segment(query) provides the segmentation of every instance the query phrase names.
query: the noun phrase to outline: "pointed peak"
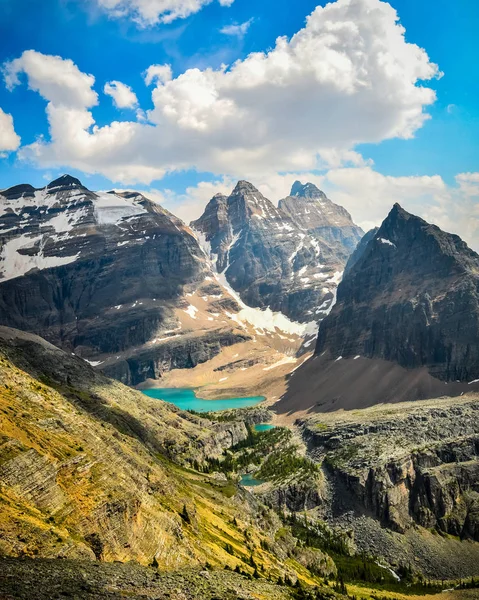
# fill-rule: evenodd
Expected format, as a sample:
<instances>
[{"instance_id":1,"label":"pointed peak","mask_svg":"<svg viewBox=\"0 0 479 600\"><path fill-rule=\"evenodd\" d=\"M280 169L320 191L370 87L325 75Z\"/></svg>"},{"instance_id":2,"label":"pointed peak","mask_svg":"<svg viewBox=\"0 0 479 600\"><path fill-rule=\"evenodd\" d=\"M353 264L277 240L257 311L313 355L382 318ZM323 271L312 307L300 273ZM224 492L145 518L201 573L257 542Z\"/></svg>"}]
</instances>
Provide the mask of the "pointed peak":
<instances>
[{"instance_id":1,"label":"pointed peak","mask_svg":"<svg viewBox=\"0 0 479 600\"><path fill-rule=\"evenodd\" d=\"M46 186L48 190L59 189L63 191L66 190L79 187L84 188L80 180L68 174L65 174L60 177L56 179L51 182Z\"/></svg>"},{"instance_id":2,"label":"pointed peak","mask_svg":"<svg viewBox=\"0 0 479 600\"><path fill-rule=\"evenodd\" d=\"M249 182L244 180L240 180L236 185L232 193L232 194L247 193L259 193L259 192L255 186Z\"/></svg>"},{"instance_id":3,"label":"pointed peak","mask_svg":"<svg viewBox=\"0 0 479 600\"><path fill-rule=\"evenodd\" d=\"M395 222L399 220L403 220L415 219L419 221L423 221L421 218L406 211L400 204L396 202L391 209L384 222L384 223Z\"/></svg>"},{"instance_id":4,"label":"pointed peak","mask_svg":"<svg viewBox=\"0 0 479 600\"><path fill-rule=\"evenodd\" d=\"M297 180L292 186L290 195L293 197L312 198L326 198L325 193L320 190L316 185L310 182L303 184Z\"/></svg>"},{"instance_id":5,"label":"pointed peak","mask_svg":"<svg viewBox=\"0 0 479 600\"><path fill-rule=\"evenodd\" d=\"M295 196L300 195L301 192L304 186L303 185L299 180L297 180L293 183L290 194L291 196Z\"/></svg>"}]
</instances>

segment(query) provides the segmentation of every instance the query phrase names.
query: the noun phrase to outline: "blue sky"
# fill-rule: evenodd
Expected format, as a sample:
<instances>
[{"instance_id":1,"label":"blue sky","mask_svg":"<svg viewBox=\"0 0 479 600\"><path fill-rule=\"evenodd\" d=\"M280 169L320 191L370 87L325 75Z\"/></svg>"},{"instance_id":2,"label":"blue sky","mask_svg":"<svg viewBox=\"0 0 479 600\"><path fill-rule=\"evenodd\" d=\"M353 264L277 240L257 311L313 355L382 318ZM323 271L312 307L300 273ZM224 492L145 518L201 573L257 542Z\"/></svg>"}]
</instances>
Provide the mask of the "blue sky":
<instances>
[{"instance_id":1,"label":"blue sky","mask_svg":"<svg viewBox=\"0 0 479 600\"><path fill-rule=\"evenodd\" d=\"M449 201L457 203L458 174L478 172L479 108L478 46L479 3L473 0L391 0L406 31L405 40L424 49L431 63L436 63L444 76L414 83L435 89L437 97L433 103L423 102L423 111L432 117L416 127L407 140L374 129L375 114L372 110L370 128L363 127L356 137L339 136L337 146L332 133L324 144L325 152L332 146L360 153L362 161L312 165L308 157L283 160L284 150L278 155L277 170L273 158L258 167L258 174L248 161L237 160L238 168L218 159L204 160L198 166L194 154L187 160L173 163L158 157L158 164L148 158L148 167L167 171L163 176L139 177L134 181L117 175L122 169L106 163L93 173L99 160L93 155L85 162L70 149L49 150L38 158L34 153L6 152L0 160L0 189L25 181L41 187L47 178L67 171L79 175L92 189L124 186L157 191L168 202L188 204L187 189L210 182L212 192L216 181L227 185L236 177L257 177L264 189L279 194L278 177L291 172L313 174L330 189L335 189L356 218L362 207L349 196L350 174L354 167L359 187L368 169L394 183L394 193L398 193L396 179L428 177L438 176L446 187ZM189 69L219 69L221 65L242 61L253 52L267 52L272 49L278 36L290 38L305 26L306 17L327 2L278 0L236 0L228 7L214 0L193 14L170 22L146 26L135 21L130 13L117 17L100 5L102 0L0 0L1 64L20 58L25 50L72 60L80 72L95 76L94 90L100 95L98 104L87 108L100 129L116 121L137 121L136 109L153 110L152 86L145 85L144 74L149 65L171 65L173 80ZM0 84L0 109L13 117L15 131L21 138L22 147L31 145L41 135L49 141L49 124L45 112L47 101L39 93L28 88L30 74L21 67L18 74L19 84L10 90ZM138 107L120 109L102 92L104 84L115 79L131 87L138 99ZM221 29L248 22L244 35L226 35ZM296 142L298 155L312 151L299 134ZM446 201L445 196L429 201L425 215ZM377 0L337 0L343 3L382 4ZM216 134L204 142L211 152L217 138ZM318 126L318 147L324 148L321 136L324 125ZM308 119L315 121L314 106L308 107ZM273 137L264 146L278 147L278 140ZM258 128L258 121L251 120L251 137ZM298 87L298 95L309 93L302 82ZM413 200L420 202L425 198L420 189ZM277 114L279 126L290 116ZM392 87L391 94L402 95L403 89ZM334 112L339 99L334 97L330 108ZM195 192L192 196L203 203L203 196ZM163 130L160 122L155 122L160 137ZM358 113L357 119L366 119L364 111ZM425 195L432 193L429 179ZM321 104L322 116L329 106ZM223 140L218 151L226 152ZM211 190L204 184L204 195ZM149 0L140 0L145 7ZM168 154L167 146L160 151Z\"/></svg>"}]
</instances>

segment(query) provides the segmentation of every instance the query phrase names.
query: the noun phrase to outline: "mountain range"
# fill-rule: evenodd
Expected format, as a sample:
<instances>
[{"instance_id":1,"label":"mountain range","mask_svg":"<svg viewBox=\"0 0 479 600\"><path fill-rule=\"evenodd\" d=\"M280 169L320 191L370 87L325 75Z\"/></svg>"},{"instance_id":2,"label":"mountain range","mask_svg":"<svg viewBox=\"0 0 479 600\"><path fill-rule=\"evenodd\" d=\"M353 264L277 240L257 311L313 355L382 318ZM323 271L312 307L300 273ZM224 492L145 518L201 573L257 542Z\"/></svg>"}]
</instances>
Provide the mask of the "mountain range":
<instances>
[{"instance_id":1,"label":"mountain range","mask_svg":"<svg viewBox=\"0 0 479 600\"><path fill-rule=\"evenodd\" d=\"M0 236L0 324L35 333L64 349L81 356L110 375L130 385L158 379L173 370L193 368L210 360L232 346L237 346L236 354L265 367L297 352L305 335L315 334L318 323L331 307L347 254L361 233L344 209L333 204L313 185L293 184L294 196L281 201L290 208L293 200L304 213L302 222L295 222L246 182L239 182L230 197L215 196L206 207L204 215L189 228L160 205L135 192L91 192L78 179L65 175L38 190L26 184L1 191Z\"/></svg>"},{"instance_id":2,"label":"mountain range","mask_svg":"<svg viewBox=\"0 0 479 600\"><path fill-rule=\"evenodd\" d=\"M280 201L277 207L248 182L240 180L230 196L217 195L209 201L202 216L190 225L203 241L207 252L214 261L217 270L248 305L261 308L268 307L300 322L320 320L329 310L347 258L361 238L363 233L345 210L332 202L313 184L294 183L290 196Z\"/></svg>"},{"instance_id":3,"label":"mountain range","mask_svg":"<svg viewBox=\"0 0 479 600\"><path fill-rule=\"evenodd\" d=\"M188 225L139 192L94 192L67 174L40 189L24 184L0 192L0 556L0 588L7 597L28 597L34 577L45 591L37 597L121 598L202 599L379 599L378 590L401 600L456 585L456 580L479 575L478 399L479 383L479 256L459 238L394 205L381 226L364 234L347 212L311 183L294 182L290 194L275 206L250 183L240 180L229 196L214 195L199 218ZM267 402L248 409L197 414L148 397L133 388L156 386L198 388L205 397L266 396ZM453 600L473 597L452 593Z\"/></svg>"}]
</instances>

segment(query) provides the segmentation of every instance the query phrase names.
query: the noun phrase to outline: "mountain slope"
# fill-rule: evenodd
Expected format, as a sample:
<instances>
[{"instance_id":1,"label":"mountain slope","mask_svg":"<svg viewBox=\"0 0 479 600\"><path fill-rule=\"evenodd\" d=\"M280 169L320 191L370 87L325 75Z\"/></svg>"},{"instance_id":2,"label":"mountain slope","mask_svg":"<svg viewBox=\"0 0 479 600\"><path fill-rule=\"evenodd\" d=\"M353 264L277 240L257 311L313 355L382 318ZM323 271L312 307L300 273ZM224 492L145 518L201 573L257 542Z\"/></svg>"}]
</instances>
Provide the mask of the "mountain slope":
<instances>
[{"instance_id":1,"label":"mountain slope","mask_svg":"<svg viewBox=\"0 0 479 600\"><path fill-rule=\"evenodd\" d=\"M479 375L479 257L457 236L446 233L404 210L396 204L379 229L374 233L346 274L338 288L336 305L320 326L314 359L296 371L289 383L287 394L278 406L278 411L287 412L314 407L318 411L369 406L379 402L394 402L447 395L459 395L478 388Z\"/></svg>"},{"instance_id":2,"label":"mountain slope","mask_svg":"<svg viewBox=\"0 0 479 600\"><path fill-rule=\"evenodd\" d=\"M301 549L295 552L296 560L284 560L282 546L274 541L277 531L284 528L279 518L231 481L192 470L191 465L200 466L248 436L244 421L239 420L217 423L184 413L161 401L153 400L97 373L81 359L67 354L38 337L0 326L0 480L0 553L4 556L20 556L115 561L134 561L144 565L153 563L164 570L204 567L207 562L212 566L236 568L251 576L256 566L272 582L286 574L312 584L318 581L302 563ZM332 561L318 550L315 555L324 562L325 568L335 570Z\"/></svg>"},{"instance_id":3,"label":"mountain slope","mask_svg":"<svg viewBox=\"0 0 479 600\"><path fill-rule=\"evenodd\" d=\"M340 256L335 256L333 246L321 239L321 233L333 235L331 225L311 234L304 222L297 222L281 208L277 208L249 182L239 181L230 196L216 195L208 204L203 215L191 225L203 242L207 252L215 262L217 270L248 305L279 311L298 322L319 321L326 314L334 299L334 293L350 249L344 247ZM318 199L312 196L309 200L319 215L320 207ZM348 220L348 225L354 229L354 224ZM347 212L337 207L338 211Z\"/></svg>"}]
</instances>

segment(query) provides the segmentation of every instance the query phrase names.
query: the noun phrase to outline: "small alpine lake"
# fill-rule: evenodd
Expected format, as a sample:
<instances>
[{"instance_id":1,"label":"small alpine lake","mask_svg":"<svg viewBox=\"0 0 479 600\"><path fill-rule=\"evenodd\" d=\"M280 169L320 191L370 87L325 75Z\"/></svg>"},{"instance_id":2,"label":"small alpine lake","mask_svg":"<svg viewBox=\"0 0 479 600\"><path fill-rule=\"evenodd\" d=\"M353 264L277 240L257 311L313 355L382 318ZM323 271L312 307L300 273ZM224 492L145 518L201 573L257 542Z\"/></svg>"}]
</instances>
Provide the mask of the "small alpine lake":
<instances>
[{"instance_id":1,"label":"small alpine lake","mask_svg":"<svg viewBox=\"0 0 479 600\"><path fill-rule=\"evenodd\" d=\"M265 482L262 480L255 479L253 474L250 473L241 475L240 485L244 487L252 487L261 485Z\"/></svg>"},{"instance_id":2,"label":"small alpine lake","mask_svg":"<svg viewBox=\"0 0 479 600\"><path fill-rule=\"evenodd\" d=\"M254 426L254 430L258 432L261 432L268 431L275 428L275 425L263 423L259 424L257 424Z\"/></svg>"},{"instance_id":3,"label":"small alpine lake","mask_svg":"<svg viewBox=\"0 0 479 600\"><path fill-rule=\"evenodd\" d=\"M188 388L153 388L151 389L141 390L146 396L174 404L179 408L183 410L192 410L198 412L220 411L225 410L251 407L257 405L265 399L263 396L258 396L242 398L230 398L218 400L208 400L197 397L194 389ZM271 427L267 425L267 430Z\"/></svg>"}]
</instances>

